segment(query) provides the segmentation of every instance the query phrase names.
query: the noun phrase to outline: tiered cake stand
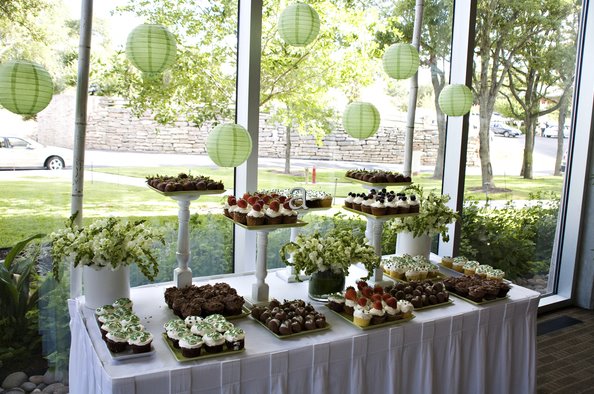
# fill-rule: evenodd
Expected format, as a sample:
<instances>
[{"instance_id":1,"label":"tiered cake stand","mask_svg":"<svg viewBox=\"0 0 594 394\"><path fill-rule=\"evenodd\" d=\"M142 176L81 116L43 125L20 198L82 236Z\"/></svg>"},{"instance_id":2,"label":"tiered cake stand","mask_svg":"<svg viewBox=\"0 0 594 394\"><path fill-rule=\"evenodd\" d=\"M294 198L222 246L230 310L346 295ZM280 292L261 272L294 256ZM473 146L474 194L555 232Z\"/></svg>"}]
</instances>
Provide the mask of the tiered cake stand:
<instances>
[{"instance_id":1,"label":"tiered cake stand","mask_svg":"<svg viewBox=\"0 0 594 394\"><path fill-rule=\"evenodd\" d=\"M373 247L378 257L382 256L381 250L382 246L382 236L384 223L389 220L397 218L404 218L410 216L416 216L418 213L386 215L378 216L353 209L348 208L343 206L344 209L350 212L365 216L367 220L366 230L365 234L370 243ZM346 178L354 182L360 184L368 191L372 189L380 190L384 188L395 187L404 187L412 184L411 182L391 183L370 183L351 178ZM384 280L383 269L379 267L375 269L371 279L367 281L373 285L377 284L378 285L384 286L392 282Z\"/></svg>"},{"instance_id":2,"label":"tiered cake stand","mask_svg":"<svg viewBox=\"0 0 594 394\"><path fill-rule=\"evenodd\" d=\"M178 218L179 224L176 257L178 264L173 273L173 281L178 288L189 287L192 283L192 272L189 266L191 255L190 251L189 234L190 202L198 199L203 195L215 195L224 193L224 190L183 191L173 192L163 192L150 186L148 187L162 195L172 198L177 201L179 207L178 214Z\"/></svg>"}]
</instances>

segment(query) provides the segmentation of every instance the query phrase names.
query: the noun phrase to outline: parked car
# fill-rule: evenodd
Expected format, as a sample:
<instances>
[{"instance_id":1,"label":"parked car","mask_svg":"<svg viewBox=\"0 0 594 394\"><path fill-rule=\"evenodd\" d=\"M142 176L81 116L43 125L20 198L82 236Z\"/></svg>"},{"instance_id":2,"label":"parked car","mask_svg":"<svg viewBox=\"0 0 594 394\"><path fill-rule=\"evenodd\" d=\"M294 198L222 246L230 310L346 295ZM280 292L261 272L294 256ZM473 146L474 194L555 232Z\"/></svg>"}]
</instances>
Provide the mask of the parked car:
<instances>
[{"instance_id":1,"label":"parked car","mask_svg":"<svg viewBox=\"0 0 594 394\"><path fill-rule=\"evenodd\" d=\"M491 131L495 134L499 134L504 136L505 137L517 137L521 135L521 131L515 128L503 123L495 123L491 124Z\"/></svg>"},{"instance_id":2,"label":"parked car","mask_svg":"<svg viewBox=\"0 0 594 394\"><path fill-rule=\"evenodd\" d=\"M558 134L558 126L554 125L551 125L545 129L543 133L543 137L552 138L557 138ZM568 139L569 135L569 128L568 126L564 126L563 133L563 137Z\"/></svg>"},{"instance_id":3,"label":"parked car","mask_svg":"<svg viewBox=\"0 0 594 394\"><path fill-rule=\"evenodd\" d=\"M53 146L46 146L30 139L24 137L0 136L0 168L45 168L49 170L60 170L67 166L70 166L73 154L72 150Z\"/></svg>"},{"instance_id":4,"label":"parked car","mask_svg":"<svg viewBox=\"0 0 594 394\"><path fill-rule=\"evenodd\" d=\"M566 171L567 161L567 151L566 149L563 155L560 167L560 170L562 173Z\"/></svg>"}]
</instances>

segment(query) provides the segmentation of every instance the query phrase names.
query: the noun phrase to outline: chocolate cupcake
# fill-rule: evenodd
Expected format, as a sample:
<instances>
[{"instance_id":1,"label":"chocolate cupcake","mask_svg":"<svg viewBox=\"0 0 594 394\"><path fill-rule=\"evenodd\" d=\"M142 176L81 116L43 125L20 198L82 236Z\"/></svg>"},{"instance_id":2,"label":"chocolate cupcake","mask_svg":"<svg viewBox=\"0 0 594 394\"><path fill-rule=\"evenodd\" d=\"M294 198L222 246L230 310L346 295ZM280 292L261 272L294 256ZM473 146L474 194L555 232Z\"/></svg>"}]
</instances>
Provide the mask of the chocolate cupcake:
<instances>
[{"instance_id":1,"label":"chocolate cupcake","mask_svg":"<svg viewBox=\"0 0 594 394\"><path fill-rule=\"evenodd\" d=\"M225 342L223 335L215 331L216 332L210 332L201 338L204 342L206 353L220 353L223 349L223 345Z\"/></svg>"},{"instance_id":2,"label":"chocolate cupcake","mask_svg":"<svg viewBox=\"0 0 594 394\"><path fill-rule=\"evenodd\" d=\"M483 286L472 286L468 288L468 294L466 297L471 300L475 302L482 302L485 295L485 290Z\"/></svg>"},{"instance_id":3,"label":"chocolate cupcake","mask_svg":"<svg viewBox=\"0 0 594 394\"><path fill-rule=\"evenodd\" d=\"M216 314L221 314L224 312L224 308L225 308L223 303L218 301L214 301L209 300L204 303L202 307L202 316L205 317L209 315Z\"/></svg>"},{"instance_id":4,"label":"chocolate cupcake","mask_svg":"<svg viewBox=\"0 0 594 394\"><path fill-rule=\"evenodd\" d=\"M243 329L236 327L224 333L224 336L227 349L237 351L245 348L245 333Z\"/></svg>"},{"instance_id":5,"label":"chocolate cupcake","mask_svg":"<svg viewBox=\"0 0 594 394\"><path fill-rule=\"evenodd\" d=\"M224 314L228 316L233 316L242 314L242 309L244 302L244 298L240 296L234 295L229 295L224 297L222 301L224 305Z\"/></svg>"},{"instance_id":6,"label":"chocolate cupcake","mask_svg":"<svg viewBox=\"0 0 594 394\"><path fill-rule=\"evenodd\" d=\"M108 349L113 353L120 353L126 350L128 345L128 337L126 333L122 331L113 331L107 333L105 338Z\"/></svg>"},{"instance_id":7,"label":"chocolate cupcake","mask_svg":"<svg viewBox=\"0 0 594 394\"><path fill-rule=\"evenodd\" d=\"M128 344L132 350L133 353L143 353L150 352L153 339L153 337L151 333L147 331L137 331L130 334L128 338Z\"/></svg>"},{"instance_id":8,"label":"chocolate cupcake","mask_svg":"<svg viewBox=\"0 0 594 394\"><path fill-rule=\"evenodd\" d=\"M181 352L184 357L191 358L200 356L201 350L204 343L203 339L201 337L191 334L187 334L179 339L179 345Z\"/></svg>"}]
</instances>

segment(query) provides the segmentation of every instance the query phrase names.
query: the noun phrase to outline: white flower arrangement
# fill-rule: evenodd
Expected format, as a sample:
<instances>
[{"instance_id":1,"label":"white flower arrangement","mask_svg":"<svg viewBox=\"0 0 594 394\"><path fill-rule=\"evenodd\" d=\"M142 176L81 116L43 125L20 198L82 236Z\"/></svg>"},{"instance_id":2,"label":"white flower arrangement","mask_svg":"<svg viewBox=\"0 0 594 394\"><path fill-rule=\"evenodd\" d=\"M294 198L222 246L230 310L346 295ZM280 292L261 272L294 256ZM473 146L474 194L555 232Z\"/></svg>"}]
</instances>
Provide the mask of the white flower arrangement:
<instances>
[{"instance_id":1,"label":"white flower arrangement","mask_svg":"<svg viewBox=\"0 0 594 394\"><path fill-rule=\"evenodd\" d=\"M151 281L155 278L159 271L158 264L153 254L155 243L164 244L164 238L161 233L147 227L144 220L125 222L117 218L112 217L95 221L86 227L80 228L73 225L74 218L72 216L69 227L54 232L49 235L53 260L54 277L58 278L59 265L62 260L73 258L75 267L81 265L99 268L108 267L113 270L123 266L128 266L132 264L137 264L141 272Z\"/></svg>"},{"instance_id":2,"label":"white flower arrangement","mask_svg":"<svg viewBox=\"0 0 594 394\"><path fill-rule=\"evenodd\" d=\"M424 235L432 236L440 233L445 243L449 241L447 230L447 225L452 223L459 218L459 214L445 204L450 200L450 195L441 195L431 192L426 196L423 196L423 190L421 186L414 185L406 188L405 191L410 190L414 191L420 198L421 204L420 211L418 215L392 220L390 224L391 229L397 232L411 232L416 237Z\"/></svg>"},{"instance_id":3,"label":"white flower arrangement","mask_svg":"<svg viewBox=\"0 0 594 394\"><path fill-rule=\"evenodd\" d=\"M368 277L373 273L373 269L379 267L380 261L373 248L361 237L354 237L349 229L332 230L324 237L317 231L311 235L302 234L297 237L296 241L285 244L280 251L281 260L287 265L295 266L296 277L299 281L298 274L301 270L307 275L317 272L331 270L335 273L342 273L347 276L351 264L361 262L369 272ZM292 259L288 258L287 254L292 254Z\"/></svg>"}]
</instances>

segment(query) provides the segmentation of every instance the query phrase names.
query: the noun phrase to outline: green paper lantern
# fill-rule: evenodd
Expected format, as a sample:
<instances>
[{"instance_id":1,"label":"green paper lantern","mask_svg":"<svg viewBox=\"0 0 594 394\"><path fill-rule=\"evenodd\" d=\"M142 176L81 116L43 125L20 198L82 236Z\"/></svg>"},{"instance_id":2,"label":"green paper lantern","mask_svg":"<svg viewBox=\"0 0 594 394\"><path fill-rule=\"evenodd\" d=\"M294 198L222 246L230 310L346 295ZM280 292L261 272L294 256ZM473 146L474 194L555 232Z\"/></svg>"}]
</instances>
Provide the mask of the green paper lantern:
<instances>
[{"instance_id":1,"label":"green paper lantern","mask_svg":"<svg viewBox=\"0 0 594 394\"><path fill-rule=\"evenodd\" d=\"M252 150L252 143L251 136L245 128L237 124L221 124L214 128L207 138L206 147L208 155L214 163L221 167L234 167L238 166L247 160Z\"/></svg>"},{"instance_id":2,"label":"green paper lantern","mask_svg":"<svg viewBox=\"0 0 594 394\"><path fill-rule=\"evenodd\" d=\"M404 43L398 43L390 46L385 52L383 58L383 66L385 71L391 78L400 79L406 79L411 77L416 73L420 63L418 50L412 45Z\"/></svg>"},{"instance_id":3,"label":"green paper lantern","mask_svg":"<svg viewBox=\"0 0 594 394\"><path fill-rule=\"evenodd\" d=\"M284 9L279 18L278 23L278 29L281 39L290 45L300 47L310 44L318 35L320 28L320 21L317 12L309 5L301 3L295 3Z\"/></svg>"},{"instance_id":4,"label":"green paper lantern","mask_svg":"<svg viewBox=\"0 0 594 394\"><path fill-rule=\"evenodd\" d=\"M360 139L365 139L374 135L378 130L380 123L380 115L378 110L373 104L365 102L353 102L347 106L343 114L343 125L346 132L352 137Z\"/></svg>"},{"instance_id":5,"label":"green paper lantern","mask_svg":"<svg viewBox=\"0 0 594 394\"><path fill-rule=\"evenodd\" d=\"M38 113L48 106L53 96L53 85L52 78L42 65L23 60L14 60L0 65L0 104L8 110L16 114L23 115L34 115Z\"/></svg>"},{"instance_id":6,"label":"green paper lantern","mask_svg":"<svg viewBox=\"0 0 594 394\"><path fill-rule=\"evenodd\" d=\"M126 54L129 60L140 70L149 74L157 74L162 72L168 68L175 62L177 49L175 37L162 25L150 24L142 24L133 29L128 36L126 44Z\"/></svg>"},{"instance_id":7,"label":"green paper lantern","mask_svg":"<svg viewBox=\"0 0 594 394\"><path fill-rule=\"evenodd\" d=\"M462 116L467 114L471 108L473 100L472 92L466 85L460 84L454 84L444 87L439 96L438 102L442 112L449 116Z\"/></svg>"}]
</instances>

